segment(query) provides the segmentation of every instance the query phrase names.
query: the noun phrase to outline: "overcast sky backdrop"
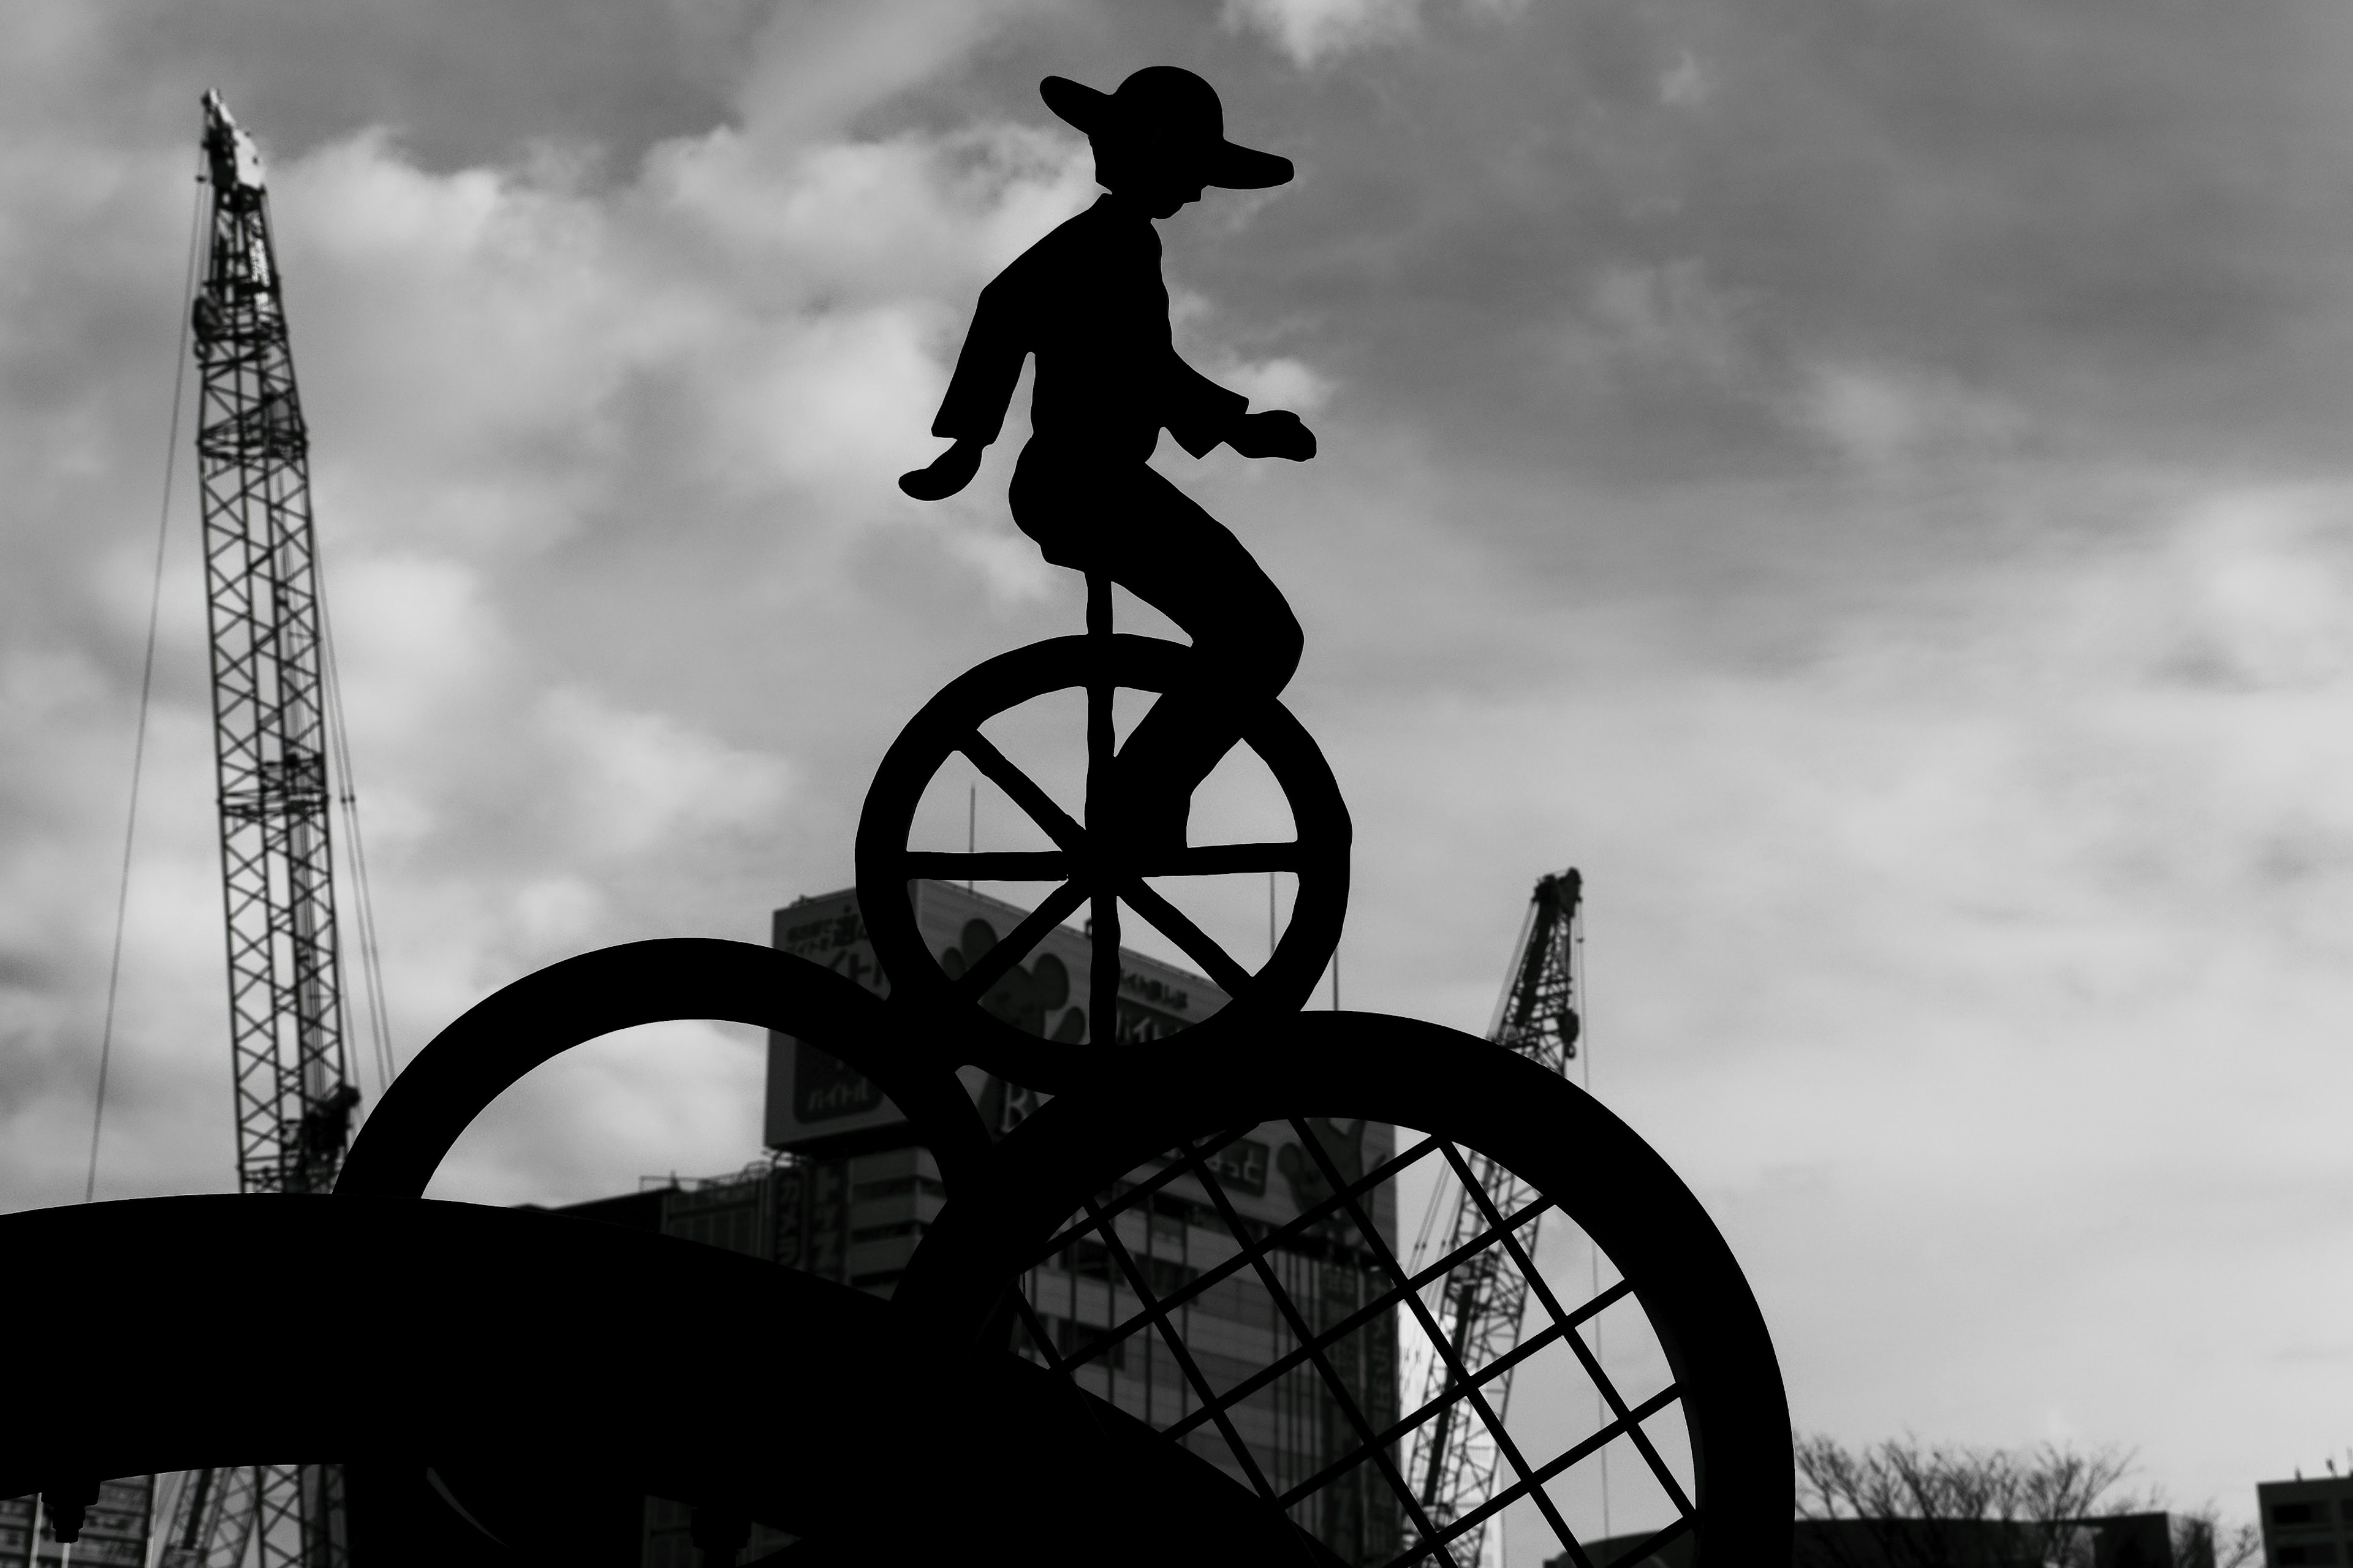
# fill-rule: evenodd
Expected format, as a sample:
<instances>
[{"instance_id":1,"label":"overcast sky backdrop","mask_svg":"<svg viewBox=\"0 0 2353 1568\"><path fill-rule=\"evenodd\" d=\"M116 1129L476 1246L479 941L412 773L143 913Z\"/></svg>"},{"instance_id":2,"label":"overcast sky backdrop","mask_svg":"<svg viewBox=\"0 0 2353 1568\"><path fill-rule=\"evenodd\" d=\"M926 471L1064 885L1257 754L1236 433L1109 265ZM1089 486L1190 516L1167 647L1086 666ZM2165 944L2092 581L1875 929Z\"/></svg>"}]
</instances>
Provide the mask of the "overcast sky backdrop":
<instances>
[{"instance_id":1,"label":"overcast sky backdrop","mask_svg":"<svg viewBox=\"0 0 2353 1568\"><path fill-rule=\"evenodd\" d=\"M1292 702L1332 755L1357 822L1345 1003L1482 1028L1533 878L1568 863L1587 873L1595 1085L1701 1192L1749 1269L1778 1340L1799 1426L1844 1436L2126 1445L2174 1501L2251 1511L2251 1484L2353 1445L2353 10L2339 0L1191 0L767 4L761 0L11 0L0 23L0 1208L80 1197L189 229L199 91L217 86L267 150L398 1043L405 1052L501 983L587 947L659 933L763 939L773 905L849 883L851 828L874 761L923 697L986 654L1076 626L1078 597L1006 518L1007 443L966 495L929 509L902 498L978 285L1093 191L1085 147L1035 96L1049 71L1104 86L1161 60L1209 75L1238 136L1297 161L1292 187L1211 196L1163 227L1184 350L1229 383L1306 413L1324 446L1311 466L1157 459L1241 533L1293 598L1310 637ZM100 1195L224 1190L232 1177L202 603L182 453ZM533 1081L471 1135L435 1191L489 1201L579 1199L755 1154L760 1047L746 1032L694 1026L605 1042Z\"/></svg>"}]
</instances>

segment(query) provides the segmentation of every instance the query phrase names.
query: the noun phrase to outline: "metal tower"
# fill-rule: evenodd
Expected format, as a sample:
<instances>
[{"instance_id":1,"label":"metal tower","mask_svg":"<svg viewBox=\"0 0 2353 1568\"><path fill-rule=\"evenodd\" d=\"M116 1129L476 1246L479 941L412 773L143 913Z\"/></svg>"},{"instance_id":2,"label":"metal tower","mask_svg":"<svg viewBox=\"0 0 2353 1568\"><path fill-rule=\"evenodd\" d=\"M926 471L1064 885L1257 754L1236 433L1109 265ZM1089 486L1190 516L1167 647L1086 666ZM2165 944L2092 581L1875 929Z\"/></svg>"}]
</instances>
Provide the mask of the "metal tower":
<instances>
[{"instance_id":1,"label":"metal tower","mask_svg":"<svg viewBox=\"0 0 2353 1568\"><path fill-rule=\"evenodd\" d=\"M1580 1034L1573 961L1581 901L1581 875L1574 868L1538 879L1523 929L1516 965L1489 1037L1564 1076ZM1502 1247L1485 1247L1444 1279L1432 1312L1465 1372L1472 1374L1509 1353L1518 1342L1529 1287ZM1441 1525L1481 1505L1492 1494L1499 1454L1495 1441L1467 1405L1456 1404L1415 1433L1406 1476L1418 1484L1420 1504ZM1496 1214L1512 1215L1535 1200L1535 1192L1491 1158L1464 1150L1466 1163ZM1482 1211L1468 1188L1457 1193L1450 1222L1429 1256L1443 1257L1463 1247L1486 1228ZM1454 1562L1476 1568L1486 1534L1483 1523L1448 1548ZM1442 1396L1451 1384L1444 1361L1434 1359L1419 1401L1424 1405ZM1499 1420L1506 1412L1513 1373L1507 1369L1483 1386ZM1515 1233L1527 1255L1535 1256L1539 1221L1530 1221Z\"/></svg>"},{"instance_id":2,"label":"metal tower","mask_svg":"<svg viewBox=\"0 0 2353 1568\"><path fill-rule=\"evenodd\" d=\"M322 1194L332 1187L359 1096L347 1069L332 869L322 624L308 481L306 430L298 398L259 154L215 91L206 94L204 145L212 191L209 257L192 319L201 384L198 447L215 714L239 1188L246 1193ZM182 1488L162 1561L172 1568L241 1568L257 1546L261 1567L339 1568L345 1557L339 1468L265 1465L192 1474ZM250 1358L256 1380L285 1384L287 1398L311 1398L326 1347L303 1319L316 1308L290 1279L268 1332L226 1351ZM270 1311L271 1282L256 1281L256 1310Z\"/></svg>"}]
</instances>

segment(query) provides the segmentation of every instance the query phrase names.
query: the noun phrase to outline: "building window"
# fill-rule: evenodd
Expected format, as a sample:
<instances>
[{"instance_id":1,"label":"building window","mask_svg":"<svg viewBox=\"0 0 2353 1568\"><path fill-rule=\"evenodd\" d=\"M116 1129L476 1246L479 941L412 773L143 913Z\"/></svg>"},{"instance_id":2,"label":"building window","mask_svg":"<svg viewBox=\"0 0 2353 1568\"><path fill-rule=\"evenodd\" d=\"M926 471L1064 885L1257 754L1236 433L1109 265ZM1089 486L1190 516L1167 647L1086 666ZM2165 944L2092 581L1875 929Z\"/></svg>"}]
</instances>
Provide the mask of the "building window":
<instances>
[{"instance_id":1,"label":"building window","mask_svg":"<svg viewBox=\"0 0 2353 1568\"><path fill-rule=\"evenodd\" d=\"M1077 1278L1101 1280L1124 1289L1133 1288L1125 1270L1115 1263L1106 1247L1098 1240L1081 1238L1065 1250L1060 1260L1064 1269ZM1169 1258L1129 1254L1155 1300L1171 1295L1198 1277L1201 1270Z\"/></svg>"},{"instance_id":2,"label":"building window","mask_svg":"<svg viewBox=\"0 0 2353 1568\"><path fill-rule=\"evenodd\" d=\"M2273 1522L2276 1525L2308 1525L2314 1523L2315 1504L2306 1502L2274 1504L2273 1510Z\"/></svg>"},{"instance_id":3,"label":"building window","mask_svg":"<svg viewBox=\"0 0 2353 1568\"><path fill-rule=\"evenodd\" d=\"M927 1227L923 1222L911 1220L856 1228L851 1233L852 1243L864 1243L922 1235Z\"/></svg>"},{"instance_id":4,"label":"building window","mask_svg":"<svg viewBox=\"0 0 2353 1568\"><path fill-rule=\"evenodd\" d=\"M857 1184L850 1194L855 1201L903 1194L912 1193L944 1197L947 1194L944 1184L932 1178L911 1175L904 1175Z\"/></svg>"},{"instance_id":5,"label":"building window","mask_svg":"<svg viewBox=\"0 0 2353 1568\"><path fill-rule=\"evenodd\" d=\"M1057 1352L1066 1360L1106 1365L1114 1370L1124 1370L1126 1365L1127 1336L1113 1342L1105 1354L1099 1343L1104 1331L1063 1319L1053 1319Z\"/></svg>"},{"instance_id":6,"label":"building window","mask_svg":"<svg viewBox=\"0 0 2353 1568\"><path fill-rule=\"evenodd\" d=\"M2336 1543L2326 1542L2310 1542L2284 1545L2277 1549L2276 1561L2283 1568L2330 1568L2337 1562Z\"/></svg>"}]
</instances>

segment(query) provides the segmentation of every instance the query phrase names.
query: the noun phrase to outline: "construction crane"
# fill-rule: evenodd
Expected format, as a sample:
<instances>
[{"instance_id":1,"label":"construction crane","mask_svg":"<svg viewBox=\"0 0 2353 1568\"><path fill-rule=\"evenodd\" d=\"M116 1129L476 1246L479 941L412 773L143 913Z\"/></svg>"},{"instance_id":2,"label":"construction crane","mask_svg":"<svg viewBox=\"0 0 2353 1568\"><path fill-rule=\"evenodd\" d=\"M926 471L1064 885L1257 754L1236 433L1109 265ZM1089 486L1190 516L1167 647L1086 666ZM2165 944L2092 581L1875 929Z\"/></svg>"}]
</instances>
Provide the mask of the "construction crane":
<instances>
[{"instance_id":1,"label":"construction crane","mask_svg":"<svg viewBox=\"0 0 2353 1568\"><path fill-rule=\"evenodd\" d=\"M1581 905L1581 875L1574 868L1538 879L1521 931L1516 961L1488 1037L1563 1076L1576 1055L1580 1030L1577 962ZM1436 1288L1431 1312L1465 1373L1472 1375L1511 1352L1518 1342L1530 1288L1501 1247L1489 1245L1449 1274ZM1492 1494L1500 1454L1493 1437L1465 1405L1457 1401L1415 1432L1407 1475L1418 1484L1420 1506L1440 1527L1480 1506ZM1472 1244L1486 1228L1483 1212L1468 1186L1456 1189L1446 1228L1438 1230L1441 1187L1415 1250L1416 1271L1425 1258L1443 1258ZM1464 1163L1495 1213L1508 1216L1531 1204L1535 1192L1492 1158L1465 1149ZM1482 1522L1449 1545L1449 1556L1471 1568L1480 1563L1486 1527ZM1432 1356L1418 1408L1444 1396L1451 1380L1443 1358ZM1513 1372L1507 1369L1484 1384L1486 1398L1501 1420L1508 1404ZM1515 1232L1523 1247L1534 1257L1539 1221L1531 1220Z\"/></svg>"},{"instance_id":2,"label":"construction crane","mask_svg":"<svg viewBox=\"0 0 2353 1568\"><path fill-rule=\"evenodd\" d=\"M208 258L190 323L202 384L197 439L227 932L232 1074L240 1192L313 1194L332 1189L360 1097L348 1070L331 847L329 684L309 489L307 432L297 391L261 159L216 92L205 94L204 146L212 196ZM243 1568L257 1552L259 1568L341 1568L347 1556L339 1467L267 1464L192 1472L182 1480L160 1560L164 1568ZM245 1360L254 1381L289 1400L315 1399L329 1351L328 1304L312 1300L301 1279L255 1280L251 1338L216 1351Z\"/></svg>"}]
</instances>

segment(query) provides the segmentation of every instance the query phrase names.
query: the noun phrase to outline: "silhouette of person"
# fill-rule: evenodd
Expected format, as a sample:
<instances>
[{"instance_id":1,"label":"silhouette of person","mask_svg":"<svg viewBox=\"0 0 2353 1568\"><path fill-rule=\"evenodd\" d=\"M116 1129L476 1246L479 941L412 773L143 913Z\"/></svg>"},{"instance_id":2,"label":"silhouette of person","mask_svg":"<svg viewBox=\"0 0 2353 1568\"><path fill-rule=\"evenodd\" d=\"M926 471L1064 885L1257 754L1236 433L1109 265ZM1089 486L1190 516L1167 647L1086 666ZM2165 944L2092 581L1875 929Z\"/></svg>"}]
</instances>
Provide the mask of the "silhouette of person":
<instances>
[{"instance_id":1,"label":"silhouette of person","mask_svg":"<svg viewBox=\"0 0 2353 1568\"><path fill-rule=\"evenodd\" d=\"M1220 101L1209 83L1188 70L1166 66L1139 69L1110 94L1054 76L1040 82L1041 96L1055 113L1089 135L1104 195L1031 247L985 288L932 433L955 444L932 464L901 477L901 489L919 500L942 500L967 485L1001 426L1026 356L1036 355L1030 438L1019 457L1008 495L1014 519L1050 563L1108 577L1164 613L1193 639L1187 683L1159 700L1121 750L1116 776L1125 838L1147 856L1183 848L1191 795L1240 738L1241 704L1279 694L1298 666L1303 635L1281 594L1235 536L1147 464L1164 427L1196 458L1224 443L1245 457L1309 459L1316 439L1293 412L1248 412L1248 400L1188 367L1173 348L1155 220L1172 216L1211 186L1257 190L1288 182L1291 162L1225 140Z\"/></svg>"}]
</instances>

